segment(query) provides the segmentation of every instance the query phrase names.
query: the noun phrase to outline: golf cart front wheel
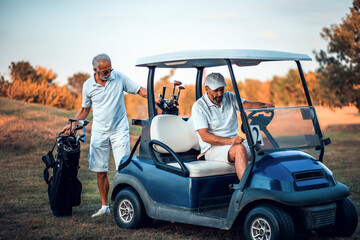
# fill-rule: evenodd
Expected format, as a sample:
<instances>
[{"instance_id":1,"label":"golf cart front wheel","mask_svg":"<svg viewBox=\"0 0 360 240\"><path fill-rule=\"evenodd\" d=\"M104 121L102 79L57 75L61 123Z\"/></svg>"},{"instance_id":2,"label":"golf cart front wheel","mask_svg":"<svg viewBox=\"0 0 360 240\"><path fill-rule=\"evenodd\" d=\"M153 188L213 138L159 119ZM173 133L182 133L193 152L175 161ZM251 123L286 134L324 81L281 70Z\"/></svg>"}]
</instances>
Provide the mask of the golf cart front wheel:
<instances>
[{"instance_id":1,"label":"golf cart front wheel","mask_svg":"<svg viewBox=\"0 0 360 240\"><path fill-rule=\"evenodd\" d=\"M263 205L254 208L250 211L245 219L244 224L244 235L245 239L250 240L261 240L284 239L294 239L294 226L293 221L289 214L281 209L277 207L268 205Z\"/></svg>"},{"instance_id":2,"label":"golf cart front wheel","mask_svg":"<svg viewBox=\"0 0 360 240\"><path fill-rule=\"evenodd\" d=\"M140 227L144 219L145 210L141 201L137 194L130 188L126 188L118 193L115 200L114 205L114 213L115 219L119 227L132 229Z\"/></svg>"},{"instance_id":3,"label":"golf cart front wheel","mask_svg":"<svg viewBox=\"0 0 360 240\"><path fill-rule=\"evenodd\" d=\"M318 236L325 237L351 237L354 233L357 227L358 223L358 214L356 208L354 204L349 198L346 198L338 202L337 201L336 220L335 227L331 227L330 229L325 229L317 230L316 232Z\"/></svg>"}]
</instances>

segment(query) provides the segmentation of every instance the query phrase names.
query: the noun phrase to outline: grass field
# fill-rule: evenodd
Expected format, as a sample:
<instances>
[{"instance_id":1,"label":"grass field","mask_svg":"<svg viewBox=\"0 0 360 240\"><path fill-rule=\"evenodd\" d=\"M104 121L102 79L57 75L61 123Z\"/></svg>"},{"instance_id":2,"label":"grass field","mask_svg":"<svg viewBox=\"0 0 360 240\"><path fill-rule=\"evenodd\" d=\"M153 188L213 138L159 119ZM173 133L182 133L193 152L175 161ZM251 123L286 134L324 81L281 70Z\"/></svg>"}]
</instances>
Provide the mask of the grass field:
<instances>
[{"instance_id":1,"label":"grass field","mask_svg":"<svg viewBox=\"0 0 360 240\"><path fill-rule=\"evenodd\" d=\"M90 217L101 205L97 188L96 175L87 170L88 143L83 144L81 153L79 178L83 185L81 206L73 208L73 216L69 217L57 218L53 216L49 205L47 193L47 186L42 177L44 165L40 157L48 152L55 140L56 135L67 122L67 118L75 115L75 111L69 111L11 100L0 98L0 164L1 168L0 181L0 239L89 239L97 239L102 238L113 239L242 239L242 229L237 226L228 231L175 223L156 221L152 226L137 230L128 230L118 228L112 215L94 219ZM325 163L333 172L337 180L344 183L350 188L351 196L359 212L360 207L360 116L356 113L351 113L352 121L345 124L334 119L326 119L325 129L325 136L332 138L332 143L326 148ZM115 172L113 164L110 164L110 183ZM359 226L352 239L360 239L360 231ZM346 113L331 112L325 114L342 115ZM138 133L138 129L131 129L132 133ZM322 114L318 112L320 123ZM303 235L297 237L303 240ZM132 136L132 143L136 137ZM311 237L307 239L316 239L316 237ZM89 140L89 131L86 139Z\"/></svg>"}]
</instances>

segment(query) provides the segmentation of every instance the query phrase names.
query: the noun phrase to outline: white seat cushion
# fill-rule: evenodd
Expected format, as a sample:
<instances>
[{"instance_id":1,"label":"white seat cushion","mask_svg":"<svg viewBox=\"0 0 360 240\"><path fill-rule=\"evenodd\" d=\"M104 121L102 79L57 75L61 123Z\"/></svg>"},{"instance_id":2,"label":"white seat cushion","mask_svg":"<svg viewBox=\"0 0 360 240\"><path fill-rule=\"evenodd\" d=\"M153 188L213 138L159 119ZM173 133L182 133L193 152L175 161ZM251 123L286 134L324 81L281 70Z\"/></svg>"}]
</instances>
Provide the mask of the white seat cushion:
<instances>
[{"instance_id":1,"label":"white seat cushion","mask_svg":"<svg viewBox=\"0 0 360 240\"><path fill-rule=\"evenodd\" d=\"M191 121L185 121L179 117L175 115L164 114L162 115L158 115L154 117L151 123L150 131L150 135L152 140L157 140L164 143L168 146L175 152L184 152L188 151L193 148L199 151L199 145L197 136L195 132ZM166 150L156 145L154 145L155 150L162 153L168 153Z\"/></svg>"},{"instance_id":2,"label":"white seat cushion","mask_svg":"<svg viewBox=\"0 0 360 240\"><path fill-rule=\"evenodd\" d=\"M189 177L193 177L195 178L213 176L230 174L234 174L235 173L235 169L234 164L230 163L223 162L217 161L193 161L191 162L185 162L185 165L188 169L190 173ZM169 165L180 169L180 167L178 163L169 163L166 165Z\"/></svg>"}]
</instances>

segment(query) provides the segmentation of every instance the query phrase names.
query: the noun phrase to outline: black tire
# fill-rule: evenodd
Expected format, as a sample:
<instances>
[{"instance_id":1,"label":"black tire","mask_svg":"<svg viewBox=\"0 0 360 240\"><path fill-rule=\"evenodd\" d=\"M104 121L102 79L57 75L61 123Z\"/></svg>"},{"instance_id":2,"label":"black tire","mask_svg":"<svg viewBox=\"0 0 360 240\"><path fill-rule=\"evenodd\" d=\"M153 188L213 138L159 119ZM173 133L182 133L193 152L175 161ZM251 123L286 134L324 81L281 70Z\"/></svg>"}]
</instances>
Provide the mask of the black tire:
<instances>
[{"instance_id":1,"label":"black tire","mask_svg":"<svg viewBox=\"0 0 360 240\"><path fill-rule=\"evenodd\" d=\"M270 240L279 239L284 239L288 240L294 238L294 225L293 221L291 217L288 213L281 209L275 206L269 205L261 205L251 210L247 215L244 222L244 235L245 239L249 240L258 239L258 240L265 239L272 239Z\"/></svg>"},{"instance_id":2,"label":"black tire","mask_svg":"<svg viewBox=\"0 0 360 240\"><path fill-rule=\"evenodd\" d=\"M145 209L141 200L135 192L131 188L127 188L120 191L117 195L115 199L114 206L114 214L116 222L118 226L123 228L134 229L138 228L142 226L147 216Z\"/></svg>"},{"instance_id":3,"label":"black tire","mask_svg":"<svg viewBox=\"0 0 360 240\"><path fill-rule=\"evenodd\" d=\"M358 223L358 214L356 208L354 204L349 198L346 198L338 202L337 201L336 220L335 227L334 227L330 229L324 229L316 231L316 232L318 236L327 237L351 237L355 231L357 227Z\"/></svg>"}]
</instances>

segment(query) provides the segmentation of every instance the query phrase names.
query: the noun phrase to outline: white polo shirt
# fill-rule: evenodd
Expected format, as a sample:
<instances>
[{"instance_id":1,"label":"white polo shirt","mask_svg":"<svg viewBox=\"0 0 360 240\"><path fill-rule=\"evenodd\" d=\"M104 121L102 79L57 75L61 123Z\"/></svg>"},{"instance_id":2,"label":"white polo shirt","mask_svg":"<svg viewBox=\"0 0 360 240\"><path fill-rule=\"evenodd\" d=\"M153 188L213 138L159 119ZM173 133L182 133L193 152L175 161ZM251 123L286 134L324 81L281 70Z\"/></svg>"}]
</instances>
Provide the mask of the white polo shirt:
<instances>
[{"instance_id":1,"label":"white polo shirt","mask_svg":"<svg viewBox=\"0 0 360 240\"><path fill-rule=\"evenodd\" d=\"M93 107L93 118L92 131L102 132L127 131L129 128L124 101L124 91L128 93L135 94L139 91L140 85L136 83L123 74L122 73L113 71L107 81L105 87L96 82L93 74L85 83L84 82L82 96L82 107L87 108L91 106Z\"/></svg>"},{"instance_id":2,"label":"white polo shirt","mask_svg":"<svg viewBox=\"0 0 360 240\"><path fill-rule=\"evenodd\" d=\"M234 93L229 92L225 92L221 103L219 107L211 102L207 94L205 94L195 102L192 108L192 115L191 117L193 120L195 130L207 128L209 133L222 137L231 138L238 135L238 126L237 115L236 110L239 111L239 107L237 103L236 96ZM197 133L201 150L201 154L205 152L212 146L208 143L203 141L197 131ZM242 103L246 100L241 98Z\"/></svg>"}]
</instances>

